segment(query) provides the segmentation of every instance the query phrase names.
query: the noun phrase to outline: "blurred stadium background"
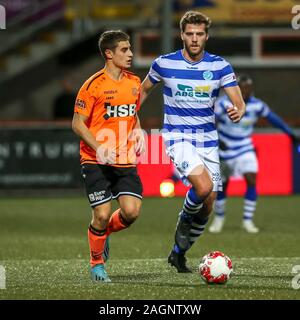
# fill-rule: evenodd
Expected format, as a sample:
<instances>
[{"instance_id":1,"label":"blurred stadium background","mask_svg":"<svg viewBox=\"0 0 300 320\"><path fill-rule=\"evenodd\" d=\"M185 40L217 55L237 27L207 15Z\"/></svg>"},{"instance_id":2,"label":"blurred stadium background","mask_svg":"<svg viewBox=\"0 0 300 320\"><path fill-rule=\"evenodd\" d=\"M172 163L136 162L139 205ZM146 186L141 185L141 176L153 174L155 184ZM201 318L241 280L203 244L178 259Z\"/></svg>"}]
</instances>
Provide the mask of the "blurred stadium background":
<instances>
[{"instance_id":1,"label":"blurred stadium background","mask_svg":"<svg viewBox=\"0 0 300 320\"><path fill-rule=\"evenodd\" d=\"M227 287L205 288L194 273L191 279L170 273L165 260L170 248L178 211L183 202L181 198L164 199L147 197L160 197L160 183L172 173L171 165L166 163L160 136L154 134L147 140L158 148L143 156L139 168L146 196L143 203L142 216L130 230L113 236L110 272L115 285L104 293L101 287L91 286L88 276L88 251L85 231L90 219L89 210L80 175L78 140L70 129L75 95L84 80L103 66L97 45L99 34L108 29L122 29L130 34L135 56L132 70L142 78L147 74L151 62L157 55L181 48L178 23L183 12L192 8L202 11L212 18L213 24L206 51L223 56L234 65L236 73L246 72L254 78L256 95L267 102L296 132L300 133L300 30L299 5L292 14L292 9L300 1L284 0L163 0L5 0L0 0L0 227L0 262L7 270L7 290L0 290L0 298L13 298L148 299L299 299L299 291L291 289L292 266L299 263L299 215L297 211L300 189L300 150L298 145L293 145L288 137L261 120L255 131L254 140L259 160L258 190L260 195L256 220L262 231L254 237L240 230L242 199L236 196L229 204L228 225L220 235L206 234L190 252L192 267L196 268L200 257L209 251L217 249L226 252L234 260L235 276ZM147 130L161 128L163 113L162 95L156 89L140 111L142 126ZM229 194L238 196L244 194L243 180L231 180ZM179 182L175 185L175 196L182 196L186 188ZM145 163L148 157L154 157L159 164L151 165Z\"/></svg>"}]
</instances>

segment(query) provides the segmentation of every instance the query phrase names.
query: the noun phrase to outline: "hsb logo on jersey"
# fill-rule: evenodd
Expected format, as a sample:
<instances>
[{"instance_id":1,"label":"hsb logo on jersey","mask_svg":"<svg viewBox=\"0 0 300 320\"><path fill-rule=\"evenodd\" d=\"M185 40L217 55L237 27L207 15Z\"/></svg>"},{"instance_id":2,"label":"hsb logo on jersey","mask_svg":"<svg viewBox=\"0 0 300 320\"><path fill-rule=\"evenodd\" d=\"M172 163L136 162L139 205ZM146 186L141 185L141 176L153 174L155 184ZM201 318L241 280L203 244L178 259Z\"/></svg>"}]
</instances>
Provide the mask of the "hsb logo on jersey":
<instances>
[{"instance_id":1,"label":"hsb logo on jersey","mask_svg":"<svg viewBox=\"0 0 300 320\"><path fill-rule=\"evenodd\" d=\"M111 117L121 117L134 116L136 113L136 104L125 104L114 106L110 105L110 103L105 103L105 107L107 111L104 117L105 120L109 119Z\"/></svg>"}]
</instances>

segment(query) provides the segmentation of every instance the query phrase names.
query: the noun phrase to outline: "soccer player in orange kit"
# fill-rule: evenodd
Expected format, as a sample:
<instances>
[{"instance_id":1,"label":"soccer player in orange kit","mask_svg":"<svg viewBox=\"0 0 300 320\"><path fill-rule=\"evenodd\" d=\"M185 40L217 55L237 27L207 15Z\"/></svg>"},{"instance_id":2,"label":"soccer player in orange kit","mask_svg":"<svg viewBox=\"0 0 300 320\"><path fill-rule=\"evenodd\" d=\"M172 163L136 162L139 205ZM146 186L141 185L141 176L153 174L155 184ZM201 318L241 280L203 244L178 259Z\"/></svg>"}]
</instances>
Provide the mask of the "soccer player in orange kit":
<instances>
[{"instance_id":1,"label":"soccer player in orange kit","mask_svg":"<svg viewBox=\"0 0 300 320\"><path fill-rule=\"evenodd\" d=\"M129 36L120 30L111 30L103 33L99 40L99 49L105 61L104 68L89 78L83 85L79 91L76 99L72 126L73 130L81 139L80 146L81 168L87 194L92 210L92 220L88 229L88 237L90 250L91 280L103 282L112 282L105 269L105 263L108 258L109 243L108 238L110 234L127 228L136 220L140 212L142 196L142 185L136 169L136 159L144 150L144 138L141 132L139 120L137 114L139 103L140 79L131 72L126 71L131 65L133 54L130 47ZM120 208L111 214L111 199L117 199Z\"/></svg>"}]
</instances>

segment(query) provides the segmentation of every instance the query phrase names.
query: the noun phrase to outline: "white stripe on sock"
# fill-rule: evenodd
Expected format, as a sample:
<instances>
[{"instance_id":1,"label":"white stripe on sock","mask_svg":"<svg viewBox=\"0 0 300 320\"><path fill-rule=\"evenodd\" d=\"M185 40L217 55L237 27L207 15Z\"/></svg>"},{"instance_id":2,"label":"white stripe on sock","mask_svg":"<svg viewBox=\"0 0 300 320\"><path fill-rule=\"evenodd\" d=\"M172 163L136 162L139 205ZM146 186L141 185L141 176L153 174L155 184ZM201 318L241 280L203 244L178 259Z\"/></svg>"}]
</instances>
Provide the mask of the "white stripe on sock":
<instances>
[{"instance_id":1,"label":"white stripe on sock","mask_svg":"<svg viewBox=\"0 0 300 320\"><path fill-rule=\"evenodd\" d=\"M244 202L244 213L243 215L244 219L252 219L254 215L256 208L256 203L258 202L245 199Z\"/></svg>"},{"instance_id":2,"label":"white stripe on sock","mask_svg":"<svg viewBox=\"0 0 300 320\"><path fill-rule=\"evenodd\" d=\"M183 211L191 214L196 214L198 211L198 209L194 210L189 208L185 206L183 207Z\"/></svg>"},{"instance_id":3,"label":"white stripe on sock","mask_svg":"<svg viewBox=\"0 0 300 320\"><path fill-rule=\"evenodd\" d=\"M244 212L244 213L243 217L247 219L252 219L253 217L253 212Z\"/></svg>"},{"instance_id":4,"label":"white stripe on sock","mask_svg":"<svg viewBox=\"0 0 300 320\"><path fill-rule=\"evenodd\" d=\"M192 227L201 228L203 228L207 225L205 224L201 225L194 222L192 223Z\"/></svg>"},{"instance_id":5,"label":"white stripe on sock","mask_svg":"<svg viewBox=\"0 0 300 320\"><path fill-rule=\"evenodd\" d=\"M199 235L203 233L204 230L191 229L190 232L191 233Z\"/></svg>"},{"instance_id":6,"label":"white stripe on sock","mask_svg":"<svg viewBox=\"0 0 300 320\"><path fill-rule=\"evenodd\" d=\"M253 212L255 211L256 207L244 206L244 211Z\"/></svg>"},{"instance_id":7,"label":"white stripe on sock","mask_svg":"<svg viewBox=\"0 0 300 320\"><path fill-rule=\"evenodd\" d=\"M196 203L191 200L188 194L187 192L186 197L185 199L189 199L188 200L193 206L197 206L200 205Z\"/></svg>"},{"instance_id":8,"label":"white stripe on sock","mask_svg":"<svg viewBox=\"0 0 300 320\"><path fill-rule=\"evenodd\" d=\"M252 200L245 199L244 202L246 205L256 205L256 201L252 201Z\"/></svg>"},{"instance_id":9,"label":"white stripe on sock","mask_svg":"<svg viewBox=\"0 0 300 320\"><path fill-rule=\"evenodd\" d=\"M225 207L226 201L225 199L223 200L217 200L215 203L214 207L214 211L219 215L223 215L225 211Z\"/></svg>"},{"instance_id":10,"label":"white stripe on sock","mask_svg":"<svg viewBox=\"0 0 300 320\"><path fill-rule=\"evenodd\" d=\"M203 204L190 205L188 202L188 201L185 200L184 202L184 206L186 206L192 209L194 209L194 208L199 210L202 206Z\"/></svg>"}]
</instances>

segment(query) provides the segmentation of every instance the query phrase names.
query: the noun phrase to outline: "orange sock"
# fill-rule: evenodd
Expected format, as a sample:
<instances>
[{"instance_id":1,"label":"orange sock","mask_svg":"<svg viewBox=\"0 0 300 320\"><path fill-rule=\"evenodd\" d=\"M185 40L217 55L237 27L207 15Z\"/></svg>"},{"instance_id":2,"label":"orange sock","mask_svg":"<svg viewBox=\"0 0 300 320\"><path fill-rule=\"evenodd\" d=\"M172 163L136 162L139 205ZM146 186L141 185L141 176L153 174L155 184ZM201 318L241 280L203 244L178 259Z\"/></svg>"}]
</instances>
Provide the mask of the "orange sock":
<instances>
[{"instance_id":1,"label":"orange sock","mask_svg":"<svg viewBox=\"0 0 300 320\"><path fill-rule=\"evenodd\" d=\"M99 230L95 229L91 224L88 229L88 237L90 252L90 263L91 267L92 267L98 264L103 264L104 262L102 255L104 250L105 241L107 237L107 231L106 229L102 230Z\"/></svg>"},{"instance_id":2,"label":"orange sock","mask_svg":"<svg viewBox=\"0 0 300 320\"><path fill-rule=\"evenodd\" d=\"M107 229L107 233L108 235L112 233L113 232L117 232L124 229L129 227L130 226L130 222L129 224L126 220L125 221L121 214L121 210L119 207L111 216L108 225Z\"/></svg>"}]
</instances>

